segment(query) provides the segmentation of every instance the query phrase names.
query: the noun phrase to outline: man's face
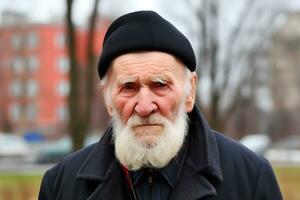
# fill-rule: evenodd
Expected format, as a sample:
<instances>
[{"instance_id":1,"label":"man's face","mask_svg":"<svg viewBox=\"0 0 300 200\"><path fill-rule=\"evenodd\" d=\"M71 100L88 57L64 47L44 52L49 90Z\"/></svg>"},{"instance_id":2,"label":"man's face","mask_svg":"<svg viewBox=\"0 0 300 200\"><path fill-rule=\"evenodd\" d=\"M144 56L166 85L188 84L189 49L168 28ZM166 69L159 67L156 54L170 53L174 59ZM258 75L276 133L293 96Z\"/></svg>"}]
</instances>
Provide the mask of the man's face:
<instances>
[{"instance_id":1,"label":"man's face","mask_svg":"<svg viewBox=\"0 0 300 200\"><path fill-rule=\"evenodd\" d=\"M161 115L169 120L174 122L177 113L181 102L185 101L184 96L184 91L183 87L185 79L185 67L180 61L173 56L169 54L161 52L141 52L137 53L130 53L119 56L112 63L109 72L109 83L111 90L111 103L108 109L111 114L111 106L115 107L116 110L124 124L126 124L129 118L135 114L141 117L146 117L152 114L157 113ZM141 125L132 127L136 137L142 139L150 140L163 132L164 126L159 123L148 123ZM188 102L185 106L185 111L190 111L192 107Z\"/></svg>"},{"instance_id":2,"label":"man's face","mask_svg":"<svg viewBox=\"0 0 300 200\"><path fill-rule=\"evenodd\" d=\"M192 110L194 103L196 78L196 74L192 73L188 78L185 67L180 61L170 54L159 52L139 52L133 53L125 54L114 59L107 74L107 82L104 91L107 108L113 119L115 146L116 155L122 164L132 169L137 169L143 166L152 166L159 167L163 166L173 158L179 150L183 142L186 131L186 113ZM188 94L185 88L188 84L189 88Z\"/></svg>"}]
</instances>

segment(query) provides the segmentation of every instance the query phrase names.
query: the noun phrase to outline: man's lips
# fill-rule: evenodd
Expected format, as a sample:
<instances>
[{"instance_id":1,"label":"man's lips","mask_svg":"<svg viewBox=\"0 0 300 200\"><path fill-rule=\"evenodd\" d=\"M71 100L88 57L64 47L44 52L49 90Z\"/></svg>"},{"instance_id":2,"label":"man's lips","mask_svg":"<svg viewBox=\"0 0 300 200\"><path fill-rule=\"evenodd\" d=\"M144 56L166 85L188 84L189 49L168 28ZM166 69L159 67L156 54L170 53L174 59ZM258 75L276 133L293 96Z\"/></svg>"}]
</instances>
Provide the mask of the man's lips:
<instances>
[{"instance_id":1,"label":"man's lips","mask_svg":"<svg viewBox=\"0 0 300 200\"><path fill-rule=\"evenodd\" d=\"M143 124L141 125L137 125L133 126L133 131L134 131L136 135L140 136L145 135L143 136L148 135L159 135L162 131L164 129L164 125L160 124Z\"/></svg>"},{"instance_id":2,"label":"man's lips","mask_svg":"<svg viewBox=\"0 0 300 200\"><path fill-rule=\"evenodd\" d=\"M147 127L151 127L160 126L164 126L161 124L139 124L141 125L136 125L132 127L134 128Z\"/></svg>"}]
</instances>

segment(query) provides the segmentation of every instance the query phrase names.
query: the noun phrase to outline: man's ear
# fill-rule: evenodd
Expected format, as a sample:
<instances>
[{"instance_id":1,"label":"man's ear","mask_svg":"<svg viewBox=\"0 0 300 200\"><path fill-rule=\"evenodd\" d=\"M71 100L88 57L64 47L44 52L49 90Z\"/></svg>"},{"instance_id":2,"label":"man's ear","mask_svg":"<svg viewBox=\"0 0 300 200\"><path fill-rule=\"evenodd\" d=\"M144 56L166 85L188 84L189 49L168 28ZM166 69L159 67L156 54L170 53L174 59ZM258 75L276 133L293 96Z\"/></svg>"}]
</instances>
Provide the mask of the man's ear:
<instances>
[{"instance_id":1,"label":"man's ear","mask_svg":"<svg viewBox=\"0 0 300 200\"><path fill-rule=\"evenodd\" d=\"M106 103L106 108L109 115L112 116L113 110L111 105L109 103L109 106L106 102L105 105Z\"/></svg>"},{"instance_id":2,"label":"man's ear","mask_svg":"<svg viewBox=\"0 0 300 200\"><path fill-rule=\"evenodd\" d=\"M191 89L190 93L188 94L187 95L185 99L185 110L187 113L192 111L193 108L195 103L196 96L196 92L197 82L198 80L196 72L192 72L192 75L190 79Z\"/></svg>"}]
</instances>

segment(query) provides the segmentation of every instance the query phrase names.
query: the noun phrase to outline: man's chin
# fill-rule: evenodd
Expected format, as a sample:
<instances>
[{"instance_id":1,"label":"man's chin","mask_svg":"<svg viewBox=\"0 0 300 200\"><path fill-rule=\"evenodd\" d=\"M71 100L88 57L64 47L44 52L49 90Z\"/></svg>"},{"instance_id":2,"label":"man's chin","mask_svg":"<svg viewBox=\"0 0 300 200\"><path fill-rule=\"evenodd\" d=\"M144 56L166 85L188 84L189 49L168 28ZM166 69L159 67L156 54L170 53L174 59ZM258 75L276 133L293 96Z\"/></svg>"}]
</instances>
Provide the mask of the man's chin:
<instances>
[{"instance_id":1,"label":"man's chin","mask_svg":"<svg viewBox=\"0 0 300 200\"><path fill-rule=\"evenodd\" d=\"M136 126L132 127L132 135L141 146L143 148L150 149L156 146L160 137L164 134L164 126L162 125L144 125L142 126Z\"/></svg>"},{"instance_id":2,"label":"man's chin","mask_svg":"<svg viewBox=\"0 0 300 200\"><path fill-rule=\"evenodd\" d=\"M155 147L157 145L159 138L159 136L157 135L152 136L146 135L148 136L143 136L139 138L137 138L138 143L142 146L142 148L150 149Z\"/></svg>"}]
</instances>

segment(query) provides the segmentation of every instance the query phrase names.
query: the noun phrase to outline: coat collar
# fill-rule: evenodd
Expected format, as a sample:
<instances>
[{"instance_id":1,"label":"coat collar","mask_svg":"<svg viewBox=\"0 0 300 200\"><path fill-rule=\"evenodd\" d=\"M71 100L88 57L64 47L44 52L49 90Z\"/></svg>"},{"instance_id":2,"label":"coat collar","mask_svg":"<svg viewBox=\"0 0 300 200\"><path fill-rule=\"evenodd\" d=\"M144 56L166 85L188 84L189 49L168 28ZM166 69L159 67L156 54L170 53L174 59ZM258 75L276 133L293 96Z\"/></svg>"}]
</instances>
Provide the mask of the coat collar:
<instances>
[{"instance_id":1,"label":"coat collar","mask_svg":"<svg viewBox=\"0 0 300 200\"><path fill-rule=\"evenodd\" d=\"M95 147L81 166L78 172L76 177L79 178L103 181L104 178L107 172L107 171L115 161L116 160L114 154L114 147L111 141L113 139L111 138L112 132L112 128L108 128L101 139L100 140L96 145Z\"/></svg>"},{"instance_id":2,"label":"coat collar","mask_svg":"<svg viewBox=\"0 0 300 200\"><path fill-rule=\"evenodd\" d=\"M222 182L223 181L223 177L220 162L219 154L216 140L214 131L210 127L196 106L189 115L190 121L189 131L190 139L190 158L193 165L195 167L195 171L209 176L209 177Z\"/></svg>"},{"instance_id":3,"label":"coat collar","mask_svg":"<svg viewBox=\"0 0 300 200\"><path fill-rule=\"evenodd\" d=\"M217 144L215 136L211 129L200 113L195 106L193 110L189 115L190 122L189 127L189 151L186 159L185 164L175 189L171 195L171 200L189 199L187 200L201 199L206 196L217 196L216 188L223 182L223 177L220 162Z\"/></svg>"},{"instance_id":4,"label":"coat collar","mask_svg":"<svg viewBox=\"0 0 300 200\"><path fill-rule=\"evenodd\" d=\"M79 170L75 178L84 179L88 181L99 181L99 184L92 194L91 193L87 200L104 200L108 199L115 200L123 200L127 199L126 187L124 187L124 181L121 166L117 161L114 155L114 147L112 143L112 128L109 128L105 133L88 157Z\"/></svg>"},{"instance_id":5,"label":"coat collar","mask_svg":"<svg viewBox=\"0 0 300 200\"><path fill-rule=\"evenodd\" d=\"M188 152L182 171L174 190L171 195L172 200L186 199L190 200L195 199L199 199L205 196L216 196L216 187L223 181L223 177L220 163L218 150L215 136L210 128L196 107L193 110L189 115L190 120L188 137L190 146ZM102 182L89 199L106 199L103 197L110 197L109 199L126 199L121 194L125 196L124 192L118 191L120 192L120 197L112 198L111 195L116 194L115 190L118 188L125 188L121 185L123 184L122 172L118 163L114 155L114 147L112 143L112 128L109 128L105 133L94 149L83 164L77 174L77 178L90 180L94 180ZM104 187L108 189L103 189Z\"/></svg>"}]
</instances>

